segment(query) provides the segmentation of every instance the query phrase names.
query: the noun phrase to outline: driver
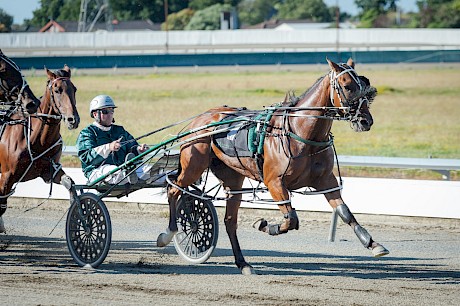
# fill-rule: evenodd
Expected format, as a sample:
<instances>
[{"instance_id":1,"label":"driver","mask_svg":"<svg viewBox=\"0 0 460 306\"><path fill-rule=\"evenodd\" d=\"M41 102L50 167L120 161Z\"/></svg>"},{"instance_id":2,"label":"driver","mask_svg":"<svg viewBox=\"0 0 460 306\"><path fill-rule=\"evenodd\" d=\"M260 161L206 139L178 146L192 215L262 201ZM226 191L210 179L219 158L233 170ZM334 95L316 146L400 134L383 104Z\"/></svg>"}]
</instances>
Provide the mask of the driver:
<instances>
[{"instance_id":1,"label":"driver","mask_svg":"<svg viewBox=\"0 0 460 306\"><path fill-rule=\"evenodd\" d=\"M89 109L91 118L94 118L94 122L82 130L79 134L76 145L84 174L90 182L108 173L125 162L146 151L149 147L145 144L139 144L130 133L125 130L123 126L114 124L114 112L117 107L111 97L107 95L98 95L91 100ZM144 178L149 176L149 169L141 167L127 177L125 171L118 171L107 177L104 181L109 184L122 184L129 183L133 184L137 183L139 177Z\"/></svg>"}]
</instances>

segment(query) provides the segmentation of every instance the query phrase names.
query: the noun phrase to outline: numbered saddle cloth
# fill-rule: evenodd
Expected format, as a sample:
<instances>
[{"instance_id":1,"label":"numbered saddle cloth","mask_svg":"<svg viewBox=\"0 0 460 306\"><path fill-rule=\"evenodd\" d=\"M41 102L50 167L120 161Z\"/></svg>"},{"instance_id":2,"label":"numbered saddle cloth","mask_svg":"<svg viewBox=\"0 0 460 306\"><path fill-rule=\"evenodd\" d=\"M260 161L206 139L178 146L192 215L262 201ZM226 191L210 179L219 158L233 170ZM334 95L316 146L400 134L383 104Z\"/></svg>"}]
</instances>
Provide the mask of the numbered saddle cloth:
<instances>
[{"instance_id":1,"label":"numbered saddle cloth","mask_svg":"<svg viewBox=\"0 0 460 306\"><path fill-rule=\"evenodd\" d=\"M248 138L249 130L252 124L250 121L246 122L234 122L226 124L219 125L216 129L224 129L230 127L230 131L225 131L221 133L215 134L212 138L215 145L222 151L227 155L233 157L249 157L253 156L253 152L250 151L248 144ZM229 116L221 120L221 122L225 122L225 120L229 120Z\"/></svg>"},{"instance_id":2,"label":"numbered saddle cloth","mask_svg":"<svg viewBox=\"0 0 460 306\"><path fill-rule=\"evenodd\" d=\"M228 116L221 120L222 124L215 129L222 129L230 127L230 130L217 134L213 137L213 143L217 146L227 155L233 157L252 157L256 154L263 154L263 149L264 141L268 124L272 117L274 110L268 110L249 116L244 116L249 119L245 122L234 122L227 124L224 123L228 119L242 115L237 113L231 116Z\"/></svg>"}]
</instances>

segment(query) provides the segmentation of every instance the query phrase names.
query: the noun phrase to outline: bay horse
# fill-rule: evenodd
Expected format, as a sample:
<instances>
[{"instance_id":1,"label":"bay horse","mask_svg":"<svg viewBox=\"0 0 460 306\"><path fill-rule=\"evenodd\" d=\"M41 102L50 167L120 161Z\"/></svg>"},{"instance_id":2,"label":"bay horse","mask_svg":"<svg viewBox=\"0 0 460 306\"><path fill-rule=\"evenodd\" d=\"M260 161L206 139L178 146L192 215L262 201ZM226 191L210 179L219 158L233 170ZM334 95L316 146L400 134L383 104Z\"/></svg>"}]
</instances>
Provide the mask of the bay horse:
<instances>
[{"instance_id":1,"label":"bay horse","mask_svg":"<svg viewBox=\"0 0 460 306\"><path fill-rule=\"evenodd\" d=\"M26 81L19 67L0 50L0 101L2 109L1 112L1 117L2 121L8 121L9 117L14 113L21 113L25 116L35 113L40 105L40 100L36 98Z\"/></svg>"},{"instance_id":2,"label":"bay horse","mask_svg":"<svg viewBox=\"0 0 460 306\"><path fill-rule=\"evenodd\" d=\"M331 130L333 119L349 120L354 131L369 131L373 123L373 119L369 109L369 104L376 96L376 89L370 86L368 79L356 73L353 60L348 60L347 64L337 64L327 59L331 71L321 78L301 96L290 100L286 99L279 109L274 112L268 123L264 139L263 150L258 159L251 157L229 157L215 143L209 133L200 138L196 135L212 132L212 128L207 129L197 129L212 122L219 122L232 112L237 112L238 108L222 107L212 109L200 115L191 122L190 128L198 131L189 136L194 138L180 147L180 165L178 177L168 191L169 213L169 224L166 232L158 235L157 246L165 246L171 241L178 229L176 222L176 206L183 189L197 181L208 167L220 181L226 193L226 209L224 223L231 243L236 265L243 274L254 274L253 267L244 260L237 236L237 220L242 194L234 191L241 190L245 177L264 183L284 216L283 221L279 224L270 224L262 219L254 224L260 231L273 235L283 234L290 230L299 228L299 221L290 199L291 191L306 187L311 187L324 194L328 202L346 224L350 225L364 247L370 249L375 257L386 255L390 252L381 245L373 240L370 234L359 224L342 199L339 184L333 172L335 151L332 146Z\"/></svg>"},{"instance_id":3,"label":"bay horse","mask_svg":"<svg viewBox=\"0 0 460 306\"><path fill-rule=\"evenodd\" d=\"M5 232L2 217L7 208L7 198L14 193L14 185L18 183L41 177L47 183L59 183L65 186L71 193L71 202L75 195L72 191L73 183L72 179L64 173L59 163L62 152L63 141L60 132L61 119L65 122L68 129L72 130L78 127L80 119L76 106L75 94L77 90L71 80L71 70L68 66L54 72L44 68L48 78L46 88L37 113L26 118L23 124L8 125L4 123L0 128L0 166L1 170L0 183L0 232ZM12 119L19 119L19 114L13 114Z\"/></svg>"}]
</instances>

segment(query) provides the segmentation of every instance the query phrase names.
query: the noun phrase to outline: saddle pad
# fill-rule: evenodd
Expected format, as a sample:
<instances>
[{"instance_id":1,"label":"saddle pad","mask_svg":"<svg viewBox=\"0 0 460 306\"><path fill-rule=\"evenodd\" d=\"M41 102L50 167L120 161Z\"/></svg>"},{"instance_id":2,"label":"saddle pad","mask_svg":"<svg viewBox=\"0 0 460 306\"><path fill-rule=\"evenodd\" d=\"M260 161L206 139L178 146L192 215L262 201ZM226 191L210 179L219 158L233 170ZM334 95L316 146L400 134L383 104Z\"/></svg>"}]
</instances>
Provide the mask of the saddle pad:
<instances>
[{"instance_id":1,"label":"saddle pad","mask_svg":"<svg viewBox=\"0 0 460 306\"><path fill-rule=\"evenodd\" d=\"M253 155L248 146L248 135L251 124L247 124L241 125L241 122L233 122L229 124L222 124L215 129L220 129L235 126L228 131L216 134L212 137L214 144L227 155L233 157L252 157ZM228 117L221 120L221 122L227 120Z\"/></svg>"}]
</instances>

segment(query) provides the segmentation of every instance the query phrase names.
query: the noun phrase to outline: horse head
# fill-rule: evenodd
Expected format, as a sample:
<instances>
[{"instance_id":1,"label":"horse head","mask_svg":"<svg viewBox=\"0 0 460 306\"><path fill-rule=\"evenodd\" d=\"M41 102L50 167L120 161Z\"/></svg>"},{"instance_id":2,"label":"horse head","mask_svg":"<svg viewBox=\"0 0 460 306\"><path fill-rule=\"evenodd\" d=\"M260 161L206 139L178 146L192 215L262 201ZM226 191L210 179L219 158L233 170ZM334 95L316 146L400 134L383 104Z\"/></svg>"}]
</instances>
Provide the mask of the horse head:
<instances>
[{"instance_id":1,"label":"horse head","mask_svg":"<svg viewBox=\"0 0 460 306\"><path fill-rule=\"evenodd\" d=\"M341 108L341 116L350 121L352 127L356 132L369 131L373 123L373 119L369 107L377 93L375 88L371 86L369 81L366 77L358 75L355 70L353 60L349 59L346 64L337 64L327 59L331 70L329 74L330 84L330 99L333 105Z\"/></svg>"},{"instance_id":2,"label":"horse head","mask_svg":"<svg viewBox=\"0 0 460 306\"><path fill-rule=\"evenodd\" d=\"M76 105L76 98L75 96L77 89L71 81L71 70L66 64L63 69L57 70L53 72L44 67L48 77L48 83L46 95L50 102L50 109L64 120L69 130L78 128L80 120Z\"/></svg>"},{"instance_id":3,"label":"horse head","mask_svg":"<svg viewBox=\"0 0 460 306\"><path fill-rule=\"evenodd\" d=\"M40 104L40 100L36 98L34 94L27 83L18 66L0 50L0 98L3 98L7 102L14 103L18 102L24 111L25 110L28 114L32 114L36 112Z\"/></svg>"}]
</instances>

